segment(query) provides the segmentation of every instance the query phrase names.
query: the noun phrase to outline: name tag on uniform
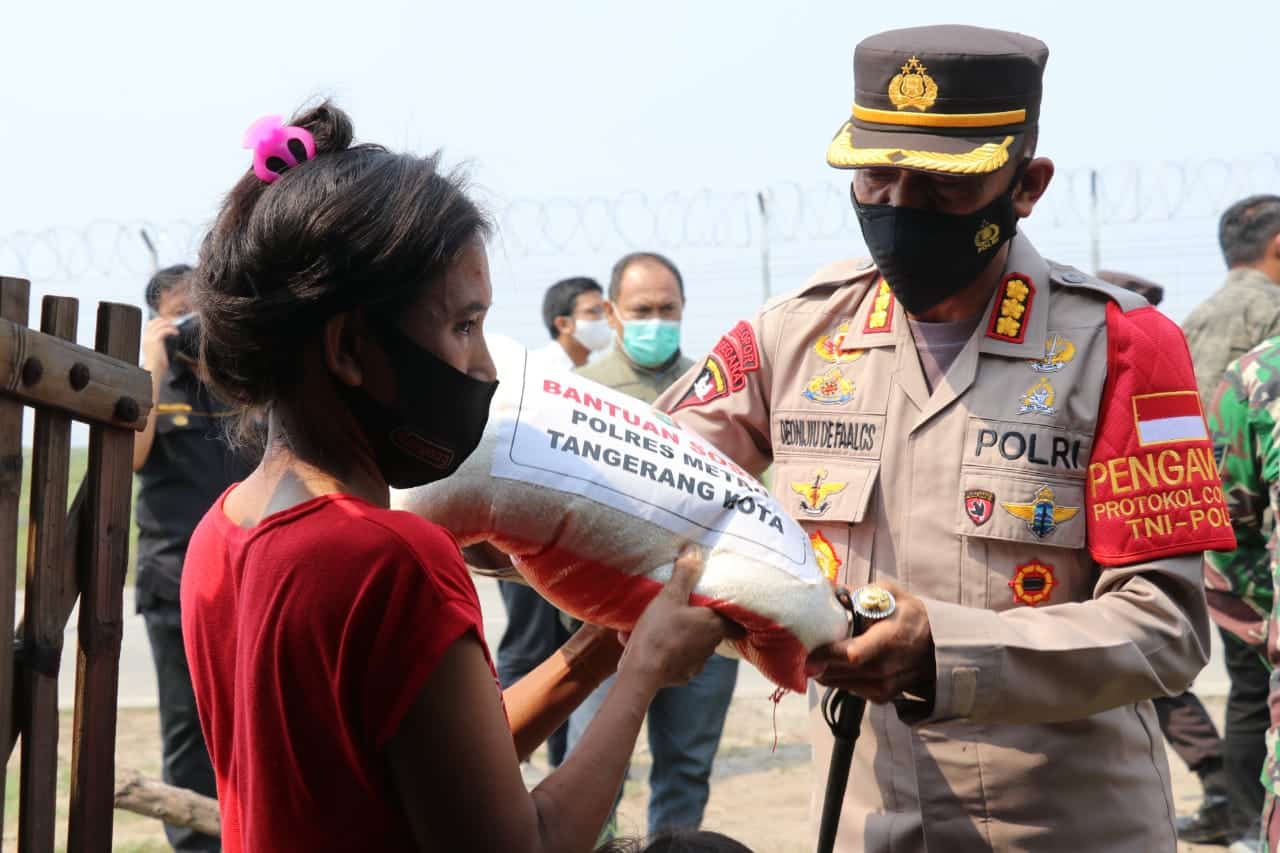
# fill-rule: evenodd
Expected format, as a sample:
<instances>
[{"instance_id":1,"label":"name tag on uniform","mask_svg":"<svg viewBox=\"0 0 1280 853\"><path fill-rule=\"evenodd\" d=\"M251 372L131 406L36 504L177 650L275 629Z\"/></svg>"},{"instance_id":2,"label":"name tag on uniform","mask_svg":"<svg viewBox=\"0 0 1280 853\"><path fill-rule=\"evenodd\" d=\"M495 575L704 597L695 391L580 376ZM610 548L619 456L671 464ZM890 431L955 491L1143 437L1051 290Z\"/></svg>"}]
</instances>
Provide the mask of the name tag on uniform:
<instances>
[{"instance_id":1,"label":"name tag on uniform","mask_svg":"<svg viewBox=\"0 0 1280 853\"><path fill-rule=\"evenodd\" d=\"M811 410L775 410L772 417L772 445L776 455L835 456L876 459L881 455L886 419L884 415L854 414L825 417Z\"/></svg>"}]
</instances>

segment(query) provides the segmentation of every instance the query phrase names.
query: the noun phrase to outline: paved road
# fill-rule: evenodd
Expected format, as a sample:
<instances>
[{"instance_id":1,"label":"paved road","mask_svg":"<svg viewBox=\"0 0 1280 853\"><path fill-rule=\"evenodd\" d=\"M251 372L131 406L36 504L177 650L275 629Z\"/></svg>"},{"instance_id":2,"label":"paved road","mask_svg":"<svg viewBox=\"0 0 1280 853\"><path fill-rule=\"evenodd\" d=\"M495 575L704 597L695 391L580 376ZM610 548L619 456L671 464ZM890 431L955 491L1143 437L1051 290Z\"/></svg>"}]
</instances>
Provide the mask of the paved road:
<instances>
[{"instance_id":1,"label":"paved road","mask_svg":"<svg viewBox=\"0 0 1280 853\"><path fill-rule=\"evenodd\" d=\"M155 677L144 622L135 614L132 590L126 590L126 621L123 639L119 704L123 707L152 707L156 701ZM495 646L506 623L505 614L495 581L476 579L485 619L485 631L488 642ZM65 639L59 690L60 705L68 710L74 705L76 618L74 613L69 621ZM1228 683L1222 659L1221 647L1215 630L1212 660L1195 684L1197 692L1207 696L1226 695ZM774 687L751 666L741 668L735 695L753 697L768 696ZM21 610L21 592L17 609Z\"/></svg>"}]
</instances>

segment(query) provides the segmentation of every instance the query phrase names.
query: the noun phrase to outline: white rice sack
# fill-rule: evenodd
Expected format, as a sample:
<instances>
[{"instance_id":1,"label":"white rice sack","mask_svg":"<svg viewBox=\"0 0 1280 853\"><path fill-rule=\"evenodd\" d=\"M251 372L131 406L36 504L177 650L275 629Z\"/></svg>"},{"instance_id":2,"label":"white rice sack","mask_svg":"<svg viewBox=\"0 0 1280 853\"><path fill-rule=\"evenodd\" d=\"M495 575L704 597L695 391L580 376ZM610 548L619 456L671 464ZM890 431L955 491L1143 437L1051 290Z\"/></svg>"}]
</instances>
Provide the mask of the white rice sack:
<instances>
[{"instance_id":1,"label":"white rice sack","mask_svg":"<svg viewBox=\"0 0 1280 853\"><path fill-rule=\"evenodd\" d=\"M500 381L481 444L454 475L442 481L393 495L393 505L413 512L450 530L463 546L487 540L508 555L524 579L548 600L577 619L629 631L670 574L681 545L692 541L707 548L707 563L693 598L746 628L746 637L721 651L739 653L778 686L801 693L805 688L803 662L809 650L845 636L848 624L830 583L821 575L808 538L761 485L698 436L644 403L570 373L546 369L528 361L523 347L498 341L492 347Z\"/></svg>"}]
</instances>

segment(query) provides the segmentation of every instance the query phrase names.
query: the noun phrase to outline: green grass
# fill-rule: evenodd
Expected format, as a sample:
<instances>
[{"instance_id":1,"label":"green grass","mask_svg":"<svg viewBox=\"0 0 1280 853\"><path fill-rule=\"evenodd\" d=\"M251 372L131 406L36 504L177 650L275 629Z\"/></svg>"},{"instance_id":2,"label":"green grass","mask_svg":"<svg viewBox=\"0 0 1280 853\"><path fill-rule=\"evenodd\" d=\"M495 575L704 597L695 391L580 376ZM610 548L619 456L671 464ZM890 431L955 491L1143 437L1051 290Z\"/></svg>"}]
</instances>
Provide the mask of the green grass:
<instances>
[{"instance_id":1,"label":"green grass","mask_svg":"<svg viewBox=\"0 0 1280 853\"><path fill-rule=\"evenodd\" d=\"M19 590L25 586L25 574L27 562L29 519L31 463L31 452L28 448L24 451L23 468L23 476L19 509L17 548L17 582ZM70 452L68 492L67 497L69 506L84 478L88 463L88 447L73 447ZM130 548L128 567L128 582L132 583L136 549L137 533L136 524L131 524ZM134 497L136 498L137 481L134 477Z\"/></svg>"}]
</instances>

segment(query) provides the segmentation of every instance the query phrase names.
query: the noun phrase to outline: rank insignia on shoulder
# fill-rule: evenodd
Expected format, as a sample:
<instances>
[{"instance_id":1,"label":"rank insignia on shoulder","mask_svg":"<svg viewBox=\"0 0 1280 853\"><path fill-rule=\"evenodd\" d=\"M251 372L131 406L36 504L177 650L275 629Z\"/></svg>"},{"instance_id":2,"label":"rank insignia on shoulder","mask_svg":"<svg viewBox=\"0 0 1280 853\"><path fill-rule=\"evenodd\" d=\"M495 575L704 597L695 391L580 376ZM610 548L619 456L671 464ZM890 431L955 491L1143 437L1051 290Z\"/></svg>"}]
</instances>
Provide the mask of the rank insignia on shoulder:
<instances>
[{"instance_id":1,"label":"rank insignia on shoulder","mask_svg":"<svg viewBox=\"0 0 1280 853\"><path fill-rule=\"evenodd\" d=\"M854 384L843 376L837 368L832 367L825 373L811 378L806 387L802 392L802 396L814 402L830 405L836 405L846 403L853 397L854 389Z\"/></svg>"},{"instance_id":2,"label":"rank insignia on shoulder","mask_svg":"<svg viewBox=\"0 0 1280 853\"><path fill-rule=\"evenodd\" d=\"M1012 273L1005 278L998 293L990 318L987 337L997 340L1020 344L1025 340L1026 327L1030 317L1036 289L1029 278L1019 273Z\"/></svg>"},{"instance_id":3,"label":"rank insignia on shoulder","mask_svg":"<svg viewBox=\"0 0 1280 853\"><path fill-rule=\"evenodd\" d=\"M1076 356L1076 347L1071 341L1059 334L1055 333L1046 340L1044 357L1040 359L1027 361L1032 370L1041 373L1053 373L1062 370Z\"/></svg>"},{"instance_id":4,"label":"rank insignia on shoulder","mask_svg":"<svg viewBox=\"0 0 1280 853\"><path fill-rule=\"evenodd\" d=\"M994 493L988 490L973 489L965 491L964 502L966 514L975 526L982 526L990 519L993 511L995 497Z\"/></svg>"},{"instance_id":5,"label":"rank insignia on shoulder","mask_svg":"<svg viewBox=\"0 0 1280 853\"><path fill-rule=\"evenodd\" d=\"M823 575L832 583L836 583L843 562L839 557L832 543L820 531L816 531L811 534L810 539L818 567Z\"/></svg>"},{"instance_id":6,"label":"rank insignia on shoulder","mask_svg":"<svg viewBox=\"0 0 1280 853\"><path fill-rule=\"evenodd\" d=\"M814 345L814 350L819 357L828 362L839 363L851 362L859 358L864 354L865 350L857 349L842 351L843 340L848 334L850 323L846 321L839 324L836 330L829 335L820 335Z\"/></svg>"},{"instance_id":7,"label":"rank insignia on shoulder","mask_svg":"<svg viewBox=\"0 0 1280 853\"><path fill-rule=\"evenodd\" d=\"M1013 516L1024 521L1035 536L1045 538L1054 532L1060 524L1070 520L1078 515L1080 507L1056 506L1053 489L1043 484L1036 492L1031 503L1020 503L1002 502L1002 507Z\"/></svg>"},{"instance_id":8,"label":"rank insignia on shoulder","mask_svg":"<svg viewBox=\"0 0 1280 853\"><path fill-rule=\"evenodd\" d=\"M1058 411L1054 405L1056 398L1056 393L1052 385L1047 378L1042 377L1039 381L1025 392L1020 398L1020 404L1016 414L1022 415L1029 414L1053 415Z\"/></svg>"},{"instance_id":9,"label":"rank insignia on shoulder","mask_svg":"<svg viewBox=\"0 0 1280 853\"><path fill-rule=\"evenodd\" d=\"M790 489L801 497L800 505L802 512L810 516L817 517L826 513L830 508L830 497L843 491L847 487L847 482L826 482L829 472L825 469L817 469L812 482L790 483Z\"/></svg>"},{"instance_id":10,"label":"rank insignia on shoulder","mask_svg":"<svg viewBox=\"0 0 1280 853\"><path fill-rule=\"evenodd\" d=\"M1034 606L1049 599L1053 588L1057 585L1052 566L1042 562L1034 560L1016 567L1014 577L1008 583L1013 592L1014 601Z\"/></svg>"},{"instance_id":11,"label":"rank insignia on shoulder","mask_svg":"<svg viewBox=\"0 0 1280 853\"><path fill-rule=\"evenodd\" d=\"M894 297L887 281L882 278L876 290L871 309L867 316L863 329L864 333L877 333L890 332L892 328Z\"/></svg>"},{"instance_id":12,"label":"rank insignia on shoulder","mask_svg":"<svg viewBox=\"0 0 1280 853\"><path fill-rule=\"evenodd\" d=\"M713 354L707 357L701 370L695 378L689 389L670 410L674 412L688 407L705 404L728 395L729 389L725 368Z\"/></svg>"}]
</instances>

